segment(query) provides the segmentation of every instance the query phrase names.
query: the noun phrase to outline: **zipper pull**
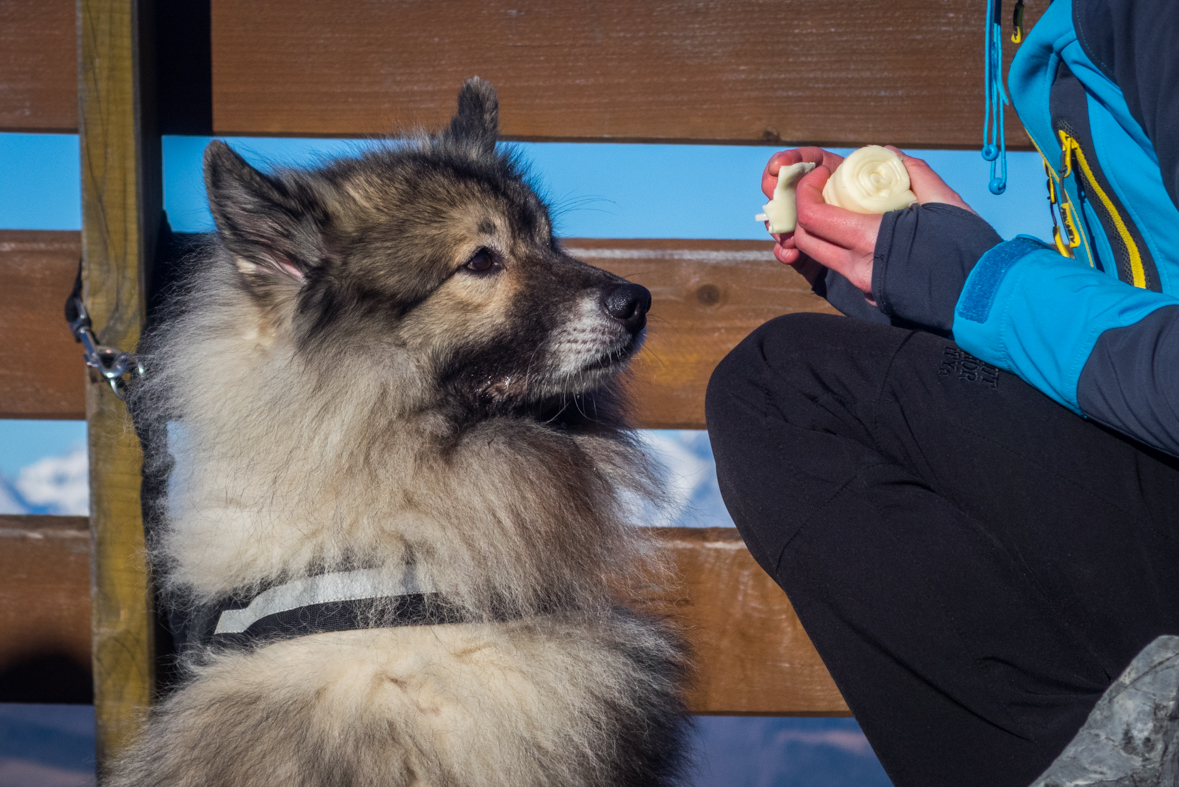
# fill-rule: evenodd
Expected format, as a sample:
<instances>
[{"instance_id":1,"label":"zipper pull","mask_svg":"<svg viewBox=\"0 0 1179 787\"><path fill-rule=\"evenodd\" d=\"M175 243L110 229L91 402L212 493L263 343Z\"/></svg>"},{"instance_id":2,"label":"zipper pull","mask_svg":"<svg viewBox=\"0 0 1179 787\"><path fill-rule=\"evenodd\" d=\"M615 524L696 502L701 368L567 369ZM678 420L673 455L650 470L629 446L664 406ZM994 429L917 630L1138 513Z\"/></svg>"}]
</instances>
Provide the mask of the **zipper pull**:
<instances>
[{"instance_id":1,"label":"zipper pull","mask_svg":"<svg viewBox=\"0 0 1179 787\"><path fill-rule=\"evenodd\" d=\"M1047 158L1042 155L1042 161L1047 179L1047 187L1049 202L1049 210L1052 223L1052 237L1058 253L1065 257L1073 258L1075 256L1070 247L1063 238L1057 216L1059 211L1063 215L1058 204L1058 196L1055 178Z\"/></svg>"},{"instance_id":2,"label":"zipper pull","mask_svg":"<svg viewBox=\"0 0 1179 787\"><path fill-rule=\"evenodd\" d=\"M1070 247L1063 241L1059 226L1054 223L1053 230L1053 240L1058 253L1065 257L1074 258L1075 256Z\"/></svg>"},{"instance_id":3,"label":"zipper pull","mask_svg":"<svg viewBox=\"0 0 1179 787\"><path fill-rule=\"evenodd\" d=\"M1081 240L1080 233L1077 226L1075 213L1071 202L1066 201L1060 205L1062 212L1063 221L1068 237L1068 244L1071 249L1079 248L1081 244ZM1068 256L1075 256L1073 253Z\"/></svg>"},{"instance_id":4,"label":"zipper pull","mask_svg":"<svg viewBox=\"0 0 1179 787\"><path fill-rule=\"evenodd\" d=\"M1024 18L1024 0L1017 0L1013 12L1013 31L1011 37L1012 43L1019 44L1023 41L1024 28L1023 26Z\"/></svg>"},{"instance_id":5,"label":"zipper pull","mask_svg":"<svg viewBox=\"0 0 1179 787\"><path fill-rule=\"evenodd\" d=\"M1061 154L1060 177L1063 180L1071 175L1072 159L1073 150L1076 148L1078 143L1066 132L1062 130L1058 132L1061 144Z\"/></svg>"}]
</instances>

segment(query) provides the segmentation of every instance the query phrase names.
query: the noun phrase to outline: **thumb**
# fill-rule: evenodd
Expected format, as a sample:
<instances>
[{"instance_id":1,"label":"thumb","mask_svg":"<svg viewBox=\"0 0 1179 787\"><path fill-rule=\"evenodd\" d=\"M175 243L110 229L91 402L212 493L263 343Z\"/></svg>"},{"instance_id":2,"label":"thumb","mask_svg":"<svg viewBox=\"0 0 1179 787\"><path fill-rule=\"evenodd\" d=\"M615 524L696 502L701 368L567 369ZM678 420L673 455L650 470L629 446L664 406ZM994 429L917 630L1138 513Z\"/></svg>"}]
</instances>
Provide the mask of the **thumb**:
<instances>
[{"instance_id":1,"label":"thumb","mask_svg":"<svg viewBox=\"0 0 1179 787\"><path fill-rule=\"evenodd\" d=\"M766 197L772 199L776 188L778 175L782 167L795 164L803 160L800 151L796 149L792 149L775 153L769 160L764 170L763 169L761 188Z\"/></svg>"},{"instance_id":2,"label":"thumb","mask_svg":"<svg viewBox=\"0 0 1179 787\"><path fill-rule=\"evenodd\" d=\"M822 195L824 187L832 173L826 166L819 166L800 180L796 188L796 202L798 226L813 236L828 239L841 236L846 225L848 216L860 216L860 214L852 214L841 208L827 204Z\"/></svg>"},{"instance_id":3,"label":"thumb","mask_svg":"<svg viewBox=\"0 0 1179 787\"><path fill-rule=\"evenodd\" d=\"M911 188L920 204L931 203L941 203L953 205L974 213L973 209L923 160L909 156L893 146L887 147L899 156L909 176Z\"/></svg>"},{"instance_id":4,"label":"thumb","mask_svg":"<svg viewBox=\"0 0 1179 787\"><path fill-rule=\"evenodd\" d=\"M802 177L796 185L796 204L801 208L803 203L810 207L816 204L825 204L822 195L823 188L832 173L826 166L820 165Z\"/></svg>"}]
</instances>

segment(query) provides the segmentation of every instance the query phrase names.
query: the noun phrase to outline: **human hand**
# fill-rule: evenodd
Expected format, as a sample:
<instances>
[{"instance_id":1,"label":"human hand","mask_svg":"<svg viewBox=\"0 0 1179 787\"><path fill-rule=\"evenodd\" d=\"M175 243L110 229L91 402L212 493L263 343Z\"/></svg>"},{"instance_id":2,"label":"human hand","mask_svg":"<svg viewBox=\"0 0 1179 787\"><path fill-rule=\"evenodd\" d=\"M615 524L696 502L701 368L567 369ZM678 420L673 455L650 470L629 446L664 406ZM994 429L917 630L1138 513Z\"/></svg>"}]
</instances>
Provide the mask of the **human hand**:
<instances>
[{"instance_id":1,"label":"human hand","mask_svg":"<svg viewBox=\"0 0 1179 787\"><path fill-rule=\"evenodd\" d=\"M826 167L832 172L843 161L842 157L817 147L805 147L780 152L773 155L763 171L761 187L767 198L772 200L780 168L806 161ZM823 273L823 266L815 261L800 254L795 245L793 232L774 234L775 242L774 255L780 262L791 265L813 286Z\"/></svg>"},{"instance_id":2,"label":"human hand","mask_svg":"<svg viewBox=\"0 0 1179 787\"><path fill-rule=\"evenodd\" d=\"M873 261L876 242L882 220L880 214L859 214L826 204L822 197L822 191L832 171L824 165L816 168L799 182L797 190L798 226L792 240L795 253L819 266L830 268L844 276L871 301ZM935 202L948 204L974 212L924 161L906 155L899 149L889 146L901 159L910 178L910 185L920 204ZM784 262L790 262L779 255L776 246L774 255Z\"/></svg>"},{"instance_id":3,"label":"human hand","mask_svg":"<svg viewBox=\"0 0 1179 787\"><path fill-rule=\"evenodd\" d=\"M796 189L797 225L792 241L795 253L816 265L834 270L845 278L871 301L872 265L876 241L883 215L855 213L826 203L822 196L823 189L832 173L826 166L820 166L801 179Z\"/></svg>"},{"instance_id":4,"label":"human hand","mask_svg":"<svg viewBox=\"0 0 1179 787\"><path fill-rule=\"evenodd\" d=\"M924 160L909 156L896 147L890 145L885 147L898 155L905 167L910 179L910 187L916 196L918 204L935 203L949 204L977 214Z\"/></svg>"},{"instance_id":5,"label":"human hand","mask_svg":"<svg viewBox=\"0 0 1179 787\"><path fill-rule=\"evenodd\" d=\"M832 173L842 163L843 157L817 147L805 147L782 151L773 155L769 160L763 172L761 183L762 190L767 198L772 199L777 185L777 180L780 169L784 166L790 166L802 162L810 162L820 166L826 166Z\"/></svg>"}]
</instances>

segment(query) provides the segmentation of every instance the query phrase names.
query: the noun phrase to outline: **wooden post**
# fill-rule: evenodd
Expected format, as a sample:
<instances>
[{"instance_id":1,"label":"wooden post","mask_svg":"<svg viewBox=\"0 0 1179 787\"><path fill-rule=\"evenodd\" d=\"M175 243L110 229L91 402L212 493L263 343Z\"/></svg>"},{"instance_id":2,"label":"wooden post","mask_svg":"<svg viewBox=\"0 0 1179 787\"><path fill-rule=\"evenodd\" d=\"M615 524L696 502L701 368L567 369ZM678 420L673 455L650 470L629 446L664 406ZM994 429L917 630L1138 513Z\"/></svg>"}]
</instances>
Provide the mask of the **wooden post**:
<instances>
[{"instance_id":1,"label":"wooden post","mask_svg":"<svg viewBox=\"0 0 1179 787\"><path fill-rule=\"evenodd\" d=\"M83 220L84 296L100 343L131 351L136 346L145 314L145 275L161 210L159 142L152 120L152 80L143 78L143 65L152 63L149 0L78 0L79 70L79 111ZM91 487L91 580L94 688L98 767L133 741L151 700L154 686L151 593L140 504L142 454L125 406L104 382L91 380L86 393Z\"/></svg>"}]
</instances>

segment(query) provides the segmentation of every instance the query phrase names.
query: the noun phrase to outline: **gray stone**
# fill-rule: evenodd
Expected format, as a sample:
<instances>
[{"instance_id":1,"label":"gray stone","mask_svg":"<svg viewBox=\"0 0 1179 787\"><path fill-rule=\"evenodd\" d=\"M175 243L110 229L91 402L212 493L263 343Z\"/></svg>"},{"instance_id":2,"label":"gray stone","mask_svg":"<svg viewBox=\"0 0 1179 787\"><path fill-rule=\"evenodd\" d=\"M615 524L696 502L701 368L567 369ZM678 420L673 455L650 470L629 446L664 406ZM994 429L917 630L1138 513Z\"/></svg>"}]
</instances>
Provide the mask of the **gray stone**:
<instances>
[{"instance_id":1,"label":"gray stone","mask_svg":"<svg viewBox=\"0 0 1179 787\"><path fill-rule=\"evenodd\" d=\"M1049 768L1031 787L1179 787L1179 637L1165 636L1155 640L1142 651L1104 694L1077 735Z\"/></svg>"}]
</instances>

